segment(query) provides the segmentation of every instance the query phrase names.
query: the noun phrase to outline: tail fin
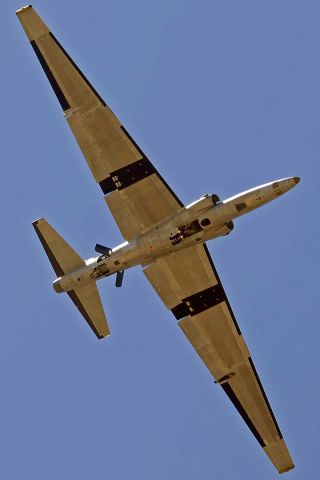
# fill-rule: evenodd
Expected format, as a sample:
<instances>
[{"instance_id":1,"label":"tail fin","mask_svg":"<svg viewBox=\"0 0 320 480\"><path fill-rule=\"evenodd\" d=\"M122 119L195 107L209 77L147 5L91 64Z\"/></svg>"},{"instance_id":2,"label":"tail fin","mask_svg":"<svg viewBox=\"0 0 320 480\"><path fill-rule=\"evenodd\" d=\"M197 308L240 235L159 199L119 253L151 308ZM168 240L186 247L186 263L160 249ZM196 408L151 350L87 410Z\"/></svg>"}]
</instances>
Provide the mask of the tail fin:
<instances>
[{"instance_id":1,"label":"tail fin","mask_svg":"<svg viewBox=\"0 0 320 480\"><path fill-rule=\"evenodd\" d=\"M42 218L33 222L33 226L54 270L58 277L62 276L84 265L84 261L72 248L48 223L45 219ZM110 334L98 290L96 284L91 284L77 288L71 291L67 292L69 296L98 338L102 338Z\"/></svg>"}]
</instances>

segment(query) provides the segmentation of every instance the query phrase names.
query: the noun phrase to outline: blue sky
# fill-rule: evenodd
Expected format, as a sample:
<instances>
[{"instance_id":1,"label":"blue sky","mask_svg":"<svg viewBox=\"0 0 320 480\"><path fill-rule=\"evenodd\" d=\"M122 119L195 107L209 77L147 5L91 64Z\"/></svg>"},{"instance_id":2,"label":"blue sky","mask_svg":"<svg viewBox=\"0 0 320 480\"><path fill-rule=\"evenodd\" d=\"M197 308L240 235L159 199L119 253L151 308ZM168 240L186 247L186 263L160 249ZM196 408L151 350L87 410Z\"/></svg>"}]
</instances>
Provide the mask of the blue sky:
<instances>
[{"instance_id":1,"label":"blue sky","mask_svg":"<svg viewBox=\"0 0 320 480\"><path fill-rule=\"evenodd\" d=\"M209 191L225 198L246 189L284 176L301 175L302 182L279 200L236 221L232 235L209 243L209 248L297 468L287 476L293 479L314 479L318 472L319 438L319 266L320 95L319 33L320 7L319 1L259 1L123 0L61 1L38 0L33 5L183 202L188 203ZM100 290L112 334L107 340L97 341L66 295L57 296L50 285L55 276L30 223L43 215L84 258L92 256L95 242L113 246L123 240L62 115L60 108L14 13L23 3L3 0L0 20L2 169L0 180L2 235L0 370L0 476L4 479L141 479L166 480L274 478L278 475L243 422L177 327L175 318L165 309L139 268L126 272L123 289L115 289L113 277L100 282Z\"/></svg>"}]
</instances>

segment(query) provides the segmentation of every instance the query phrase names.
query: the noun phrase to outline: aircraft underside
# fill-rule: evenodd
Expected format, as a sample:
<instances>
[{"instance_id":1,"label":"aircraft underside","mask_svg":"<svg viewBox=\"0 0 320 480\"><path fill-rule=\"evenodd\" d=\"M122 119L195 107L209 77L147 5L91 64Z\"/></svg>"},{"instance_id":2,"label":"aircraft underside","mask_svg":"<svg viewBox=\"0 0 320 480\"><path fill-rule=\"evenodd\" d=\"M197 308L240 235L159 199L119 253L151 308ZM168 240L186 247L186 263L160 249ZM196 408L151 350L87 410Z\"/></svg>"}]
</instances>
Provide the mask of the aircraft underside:
<instances>
[{"instance_id":1,"label":"aircraft underside","mask_svg":"<svg viewBox=\"0 0 320 480\"><path fill-rule=\"evenodd\" d=\"M243 192L225 200L220 200L217 195L205 195L189 205L184 205L87 79L32 7L28 6L16 11L20 22L63 110L65 117L124 239L124 243L113 248L97 244L96 249L99 256L84 261L43 217L32 223L57 277L52 284L57 293L66 292L97 337L102 338L109 336L110 332L96 284L97 280L115 274L117 287L121 286L125 269L141 264L144 274L166 307L171 311L179 326L218 384L226 394L262 448L278 471L282 473L294 468L292 460L229 302L206 244L208 240L229 234L233 229L235 219L275 199L299 183L299 177L291 177L271 182Z\"/></svg>"}]
</instances>

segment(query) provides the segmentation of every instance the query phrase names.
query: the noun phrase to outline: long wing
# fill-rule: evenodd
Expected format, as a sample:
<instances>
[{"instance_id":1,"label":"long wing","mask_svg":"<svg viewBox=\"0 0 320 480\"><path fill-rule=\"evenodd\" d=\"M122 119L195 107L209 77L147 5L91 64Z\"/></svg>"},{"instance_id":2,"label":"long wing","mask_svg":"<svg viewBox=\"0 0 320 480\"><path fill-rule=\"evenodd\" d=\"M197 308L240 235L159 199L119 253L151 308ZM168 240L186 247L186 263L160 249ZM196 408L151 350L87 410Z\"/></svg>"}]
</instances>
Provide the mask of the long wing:
<instances>
[{"instance_id":1,"label":"long wing","mask_svg":"<svg viewBox=\"0 0 320 480\"><path fill-rule=\"evenodd\" d=\"M199 355L215 379L225 392L263 449L280 473L286 472L294 467L293 463L248 350L206 246L198 245L162 258L144 269L144 273L162 300L175 316L180 327Z\"/></svg>"},{"instance_id":2,"label":"long wing","mask_svg":"<svg viewBox=\"0 0 320 480\"><path fill-rule=\"evenodd\" d=\"M95 179L99 183L109 207L124 237L129 240L147 228L179 210L183 205L131 137L99 95L32 7L28 6L17 11L18 17L64 112L65 117L85 157Z\"/></svg>"}]
</instances>

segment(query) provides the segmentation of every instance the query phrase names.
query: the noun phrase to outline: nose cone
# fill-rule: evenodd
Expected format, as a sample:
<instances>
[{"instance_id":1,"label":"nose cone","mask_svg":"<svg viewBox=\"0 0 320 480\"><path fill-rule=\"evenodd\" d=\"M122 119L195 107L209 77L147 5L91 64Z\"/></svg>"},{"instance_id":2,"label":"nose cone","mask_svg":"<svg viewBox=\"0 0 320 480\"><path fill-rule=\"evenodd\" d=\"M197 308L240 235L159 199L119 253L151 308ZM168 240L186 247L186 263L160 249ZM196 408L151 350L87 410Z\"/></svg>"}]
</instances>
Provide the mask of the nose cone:
<instances>
[{"instance_id":1,"label":"nose cone","mask_svg":"<svg viewBox=\"0 0 320 480\"><path fill-rule=\"evenodd\" d=\"M273 188L276 194L276 195L280 195L286 192L292 188L297 184L300 182L300 177L289 177L287 178L281 179L275 182L273 182Z\"/></svg>"}]
</instances>

